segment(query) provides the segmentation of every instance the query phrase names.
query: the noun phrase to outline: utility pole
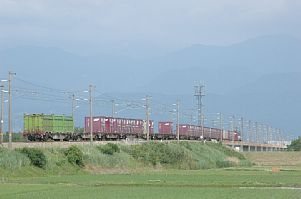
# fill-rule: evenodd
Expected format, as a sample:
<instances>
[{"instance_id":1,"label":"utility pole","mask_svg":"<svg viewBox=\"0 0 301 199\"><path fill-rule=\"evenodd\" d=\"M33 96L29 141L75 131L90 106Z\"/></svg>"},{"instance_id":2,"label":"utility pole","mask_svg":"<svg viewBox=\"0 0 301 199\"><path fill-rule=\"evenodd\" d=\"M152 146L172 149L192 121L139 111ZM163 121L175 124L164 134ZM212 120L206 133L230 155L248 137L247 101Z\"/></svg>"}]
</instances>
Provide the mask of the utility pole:
<instances>
[{"instance_id":1,"label":"utility pole","mask_svg":"<svg viewBox=\"0 0 301 199\"><path fill-rule=\"evenodd\" d=\"M258 129L259 127L258 134L258 143L260 144L260 148L259 146L261 153L263 150L262 144L263 142L263 125L261 124L259 124Z\"/></svg>"},{"instance_id":2,"label":"utility pole","mask_svg":"<svg viewBox=\"0 0 301 199\"><path fill-rule=\"evenodd\" d=\"M90 113L90 142L92 146L93 143L93 105L92 94L93 86L91 85L89 85L89 97Z\"/></svg>"},{"instance_id":3,"label":"utility pole","mask_svg":"<svg viewBox=\"0 0 301 199\"><path fill-rule=\"evenodd\" d=\"M146 104L145 102L146 114L146 131L147 141L151 140L150 139L149 124L149 114L150 116L149 109L149 97L150 96L146 95L146 100L145 98Z\"/></svg>"},{"instance_id":4,"label":"utility pole","mask_svg":"<svg viewBox=\"0 0 301 199\"><path fill-rule=\"evenodd\" d=\"M283 135L283 131L280 129L279 128L280 140L280 145L281 149L279 150L282 150L284 145Z\"/></svg>"},{"instance_id":5,"label":"utility pole","mask_svg":"<svg viewBox=\"0 0 301 199\"><path fill-rule=\"evenodd\" d=\"M235 115L233 115L232 118L232 135L233 149L235 146L235 132L236 128Z\"/></svg>"},{"instance_id":6,"label":"utility pole","mask_svg":"<svg viewBox=\"0 0 301 199\"><path fill-rule=\"evenodd\" d=\"M179 100L177 100L177 139L179 143L180 139L180 135L179 126L180 120L179 122L180 118L179 112L180 104Z\"/></svg>"},{"instance_id":7,"label":"utility pole","mask_svg":"<svg viewBox=\"0 0 301 199\"><path fill-rule=\"evenodd\" d=\"M75 105L75 94L72 94L72 117L74 121L74 119Z\"/></svg>"},{"instance_id":8,"label":"utility pole","mask_svg":"<svg viewBox=\"0 0 301 199\"><path fill-rule=\"evenodd\" d=\"M114 118L115 114L115 100L113 100L115 99L111 100L112 104L112 118Z\"/></svg>"},{"instance_id":9,"label":"utility pole","mask_svg":"<svg viewBox=\"0 0 301 199\"><path fill-rule=\"evenodd\" d=\"M73 126L73 133L75 129L74 124L75 126L75 120L74 116L75 110L75 94L72 94L72 112Z\"/></svg>"},{"instance_id":10,"label":"utility pole","mask_svg":"<svg viewBox=\"0 0 301 199\"><path fill-rule=\"evenodd\" d=\"M222 113L219 113L219 117L220 129L221 134L220 135L220 139L222 143L223 140L223 122Z\"/></svg>"},{"instance_id":11,"label":"utility pole","mask_svg":"<svg viewBox=\"0 0 301 199\"><path fill-rule=\"evenodd\" d=\"M250 144L251 146L252 134L252 123L250 119L248 122L248 134L249 132L248 141L248 149L249 153L251 151L251 147Z\"/></svg>"},{"instance_id":12,"label":"utility pole","mask_svg":"<svg viewBox=\"0 0 301 199\"><path fill-rule=\"evenodd\" d=\"M3 143L3 128L4 120L3 122L4 114L4 89L3 91L4 87L4 82L8 80L1 80L1 87L0 85L1 93L1 111L0 118L1 116L0 121L0 145L4 144Z\"/></svg>"},{"instance_id":13,"label":"utility pole","mask_svg":"<svg viewBox=\"0 0 301 199\"><path fill-rule=\"evenodd\" d=\"M204 126L205 120L205 116L206 115L202 114L202 123L201 127L202 135L202 139L204 139Z\"/></svg>"},{"instance_id":14,"label":"utility pole","mask_svg":"<svg viewBox=\"0 0 301 199\"><path fill-rule=\"evenodd\" d=\"M259 123L255 122L255 150L257 153L258 147L257 148L258 143L258 124Z\"/></svg>"},{"instance_id":15,"label":"utility pole","mask_svg":"<svg viewBox=\"0 0 301 199\"><path fill-rule=\"evenodd\" d=\"M270 142L270 128L267 124L266 129L267 127L267 151L271 151Z\"/></svg>"},{"instance_id":16,"label":"utility pole","mask_svg":"<svg viewBox=\"0 0 301 199\"><path fill-rule=\"evenodd\" d=\"M1 91L1 112L0 127L0 145L4 144L3 143L3 92L4 86L2 83L0 87Z\"/></svg>"},{"instance_id":17,"label":"utility pole","mask_svg":"<svg viewBox=\"0 0 301 199\"><path fill-rule=\"evenodd\" d=\"M204 91L205 86L204 85L200 83L199 85L195 86L195 92L194 96L195 96L197 100L197 104L198 118L198 125L200 126L204 125L202 123L202 117L203 113L202 111L203 105L202 98L205 96Z\"/></svg>"},{"instance_id":18,"label":"utility pole","mask_svg":"<svg viewBox=\"0 0 301 199\"><path fill-rule=\"evenodd\" d=\"M8 85L9 102L9 114L8 118L9 122L8 123L9 139L9 143L8 145L9 149L12 149L12 130L13 132L12 127L12 97L11 86L12 76L17 74L15 73L9 72Z\"/></svg>"},{"instance_id":19,"label":"utility pole","mask_svg":"<svg viewBox=\"0 0 301 199\"><path fill-rule=\"evenodd\" d=\"M244 120L242 116L241 118L241 129L240 134L241 142L240 140L241 146L241 150L243 153L243 144L244 138L243 140L244 132Z\"/></svg>"}]
</instances>

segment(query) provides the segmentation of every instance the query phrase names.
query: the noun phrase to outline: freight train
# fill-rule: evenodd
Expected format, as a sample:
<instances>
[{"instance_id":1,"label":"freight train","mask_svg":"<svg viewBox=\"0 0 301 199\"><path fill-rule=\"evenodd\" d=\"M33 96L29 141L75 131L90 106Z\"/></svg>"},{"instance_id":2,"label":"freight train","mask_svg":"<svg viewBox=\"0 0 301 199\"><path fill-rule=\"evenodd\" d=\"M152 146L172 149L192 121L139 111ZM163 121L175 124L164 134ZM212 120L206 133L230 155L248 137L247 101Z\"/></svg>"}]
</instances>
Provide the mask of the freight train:
<instances>
[{"instance_id":1,"label":"freight train","mask_svg":"<svg viewBox=\"0 0 301 199\"><path fill-rule=\"evenodd\" d=\"M23 134L29 141L49 141L47 140L76 141L90 139L91 131L92 130L92 137L95 140L117 140L129 138L137 138L146 139L146 132L147 126L146 121L141 119L117 118L102 116L92 117L92 123L89 117L84 118L85 125L83 133L74 133L74 124L72 116L58 115L30 114L24 114L24 130ZM174 128L173 122L168 121L166 122L158 122L158 132L154 133L154 123L151 119L149 122L148 128L151 139L158 140L172 140L177 139L176 133L179 128L179 138L182 140L214 140L218 141L223 140L230 140L239 141L240 139L239 132L235 131L229 131L220 129L187 124L180 124ZM92 124L92 128L91 130L91 122Z\"/></svg>"},{"instance_id":2,"label":"freight train","mask_svg":"<svg viewBox=\"0 0 301 199\"><path fill-rule=\"evenodd\" d=\"M69 116L62 115L58 115L30 114L24 114L23 124L24 122L23 136L27 138L30 141L39 141L62 140L73 140L77 139L77 137L74 132L74 122L73 117Z\"/></svg>"},{"instance_id":3,"label":"freight train","mask_svg":"<svg viewBox=\"0 0 301 199\"><path fill-rule=\"evenodd\" d=\"M179 139L184 140L205 140L209 141L214 140L218 141L222 140L241 141L240 135L238 131L231 131L208 127L188 124L179 124L179 128L176 124L176 131L173 127L173 122L168 121L166 122L159 122L158 125L158 133L152 135L153 139L159 139L170 140L177 139L177 135L176 134L178 128L179 130Z\"/></svg>"}]
</instances>

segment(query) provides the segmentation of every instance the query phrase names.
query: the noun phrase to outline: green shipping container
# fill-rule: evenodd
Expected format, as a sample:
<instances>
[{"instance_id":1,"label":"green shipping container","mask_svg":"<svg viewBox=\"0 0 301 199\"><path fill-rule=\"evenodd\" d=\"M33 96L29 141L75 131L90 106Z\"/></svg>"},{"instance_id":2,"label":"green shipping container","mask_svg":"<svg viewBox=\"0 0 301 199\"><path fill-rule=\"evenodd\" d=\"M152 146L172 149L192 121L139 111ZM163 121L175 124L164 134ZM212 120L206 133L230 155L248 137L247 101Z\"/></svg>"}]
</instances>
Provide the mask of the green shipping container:
<instances>
[{"instance_id":1,"label":"green shipping container","mask_svg":"<svg viewBox=\"0 0 301 199\"><path fill-rule=\"evenodd\" d=\"M33 134L38 133L73 133L74 131L74 124L73 117L69 116L61 115L54 115L34 114L25 114L24 117L24 132L27 133Z\"/></svg>"}]
</instances>

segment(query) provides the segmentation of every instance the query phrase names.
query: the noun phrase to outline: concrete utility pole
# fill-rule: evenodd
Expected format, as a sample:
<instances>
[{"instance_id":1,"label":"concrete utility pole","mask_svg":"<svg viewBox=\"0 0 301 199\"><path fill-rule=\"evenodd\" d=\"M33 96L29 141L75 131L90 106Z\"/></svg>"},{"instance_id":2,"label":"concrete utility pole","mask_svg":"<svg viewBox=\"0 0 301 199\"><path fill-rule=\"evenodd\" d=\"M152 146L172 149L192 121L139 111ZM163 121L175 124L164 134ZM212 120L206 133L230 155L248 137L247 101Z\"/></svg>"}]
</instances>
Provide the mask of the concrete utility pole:
<instances>
[{"instance_id":1,"label":"concrete utility pole","mask_svg":"<svg viewBox=\"0 0 301 199\"><path fill-rule=\"evenodd\" d=\"M248 131L249 135L248 138L249 136L248 141L248 150L250 153L251 149L251 146L250 146L252 139L252 123L250 119L248 122Z\"/></svg>"},{"instance_id":2,"label":"concrete utility pole","mask_svg":"<svg viewBox=\"0 0 301 199\"><path fill-rule=\"evenodd\" d=\"M1 116L0 121L0 145L4 144L3 143L3 92L4 86L2 83L0 87L1 91L1 113L0 118Z\"/></svg>"},{"instance_id":3,"label":"concrete utility pole","mask_svg":"<svg viewBox=\"0 0 301 199\"><path fill-rule=\"evenodd\" d=\"M276 150L275 145L275 139L276 141L275 136L275 129L271 127L271 143L273 150L271 151L275 151Z\"/></svg>"},{"instance_id":4,"label":"concrete utility pole","mask_svg":"<svg viewBox=\"0 0 301 199\"><path fill-rule=\"evenodd\" d=\"M221 134L220 135L220 139L222 143L223 140L223 122L222 113L218 113L219 115L220 130Z\"/></svg>"},{"instance_id":5,"label":"concrete utility pole","mask_svg":"<svg viewBox=\"0 0 301 199\"><path fill-rule=\"evenodd\" d=\"M202 116L202 123L201 127L202 135L202 139L204 139L204 127L205 117L203 113Z\"/></svg>"},{"instance_id":6,"label":"concrete utility pole","mask_svg":"<svg viewBox=\"0 0 301 199\"><path fill-rule=\"evenodd\" d=\"M6 80L1 80L1 87L0 85L1 93L1 111L0 118L1 116L0 121L0 145L4 144L3 143L3 128L4 120L3 122L4 116L4 82L8 81Z\"/></svg>"},{"instance_id":7,"label":"concrete utility pole","mask_svg":"<svg viewBox=\"0 0 301 199\"><path fill-rule=\"evenodd\" d=\"M145 100L145 106L146 122L146 140L148 141L150 140L149 133L149 117L150 113L149 106L149 97L150 96L146 95Z\"/></svg>"},{"instance_id":8,"label":"concrete utility pole","mask_svg":"<svg viewBox=\"0 0 301 199\"><path fill-rule=\"evenodd\" d=\"M75 111L75 105L76 107L75 103L76 105L75 101L76 99L75 98L75 94L72 94L72 112L73 126L73 133L75 129L74 130L75 126L74 128L75 123L75 119L74 115Z\"/></svg>"},{"instance_id":9,"label":"concrete utility pole","mask_svg":"<svg viewBox=\"0 0 301 199\"><path fill-rule=\"evenodd\" d=\"M282 150L284 146L283 132L280 128L279 130L280 138L280 143L281 149L279 150Z\"/></svg>"},{"instance_id":10,"label":"concrete utility pole","mask_svg":"<svg viewBox=\"0 0 301 199\"><path fill-rule=\"evenodd\" d=\"M72 94L72 118L74 119L75 105L75 94Z\"/></svg>"},{"instance_id":11,"label":"concrete utility pole","mask_svg":"<svg viewBox=\"0 0 301 199\"><path fill-rule=\"evenodd\" d=\"M236 128L235 115L233 115L232 118L232 134L233 148L235 147L235 132Z\"/></svg>"},{"instance_id":12,"label":"concrete utility pole","mask_svg":"<svg viewBox=\"0 0 301 199\"><path fill-rule=\"evenodd\" d=\"M179 122L180 118L180 114L179 116L180 112L179 114L180 103L178 99L177 102L177 139L179 143L180 139L180 135L179 126L180 120Z\"/></svg>"},{"instance_id":13,"label":"concrete utility pole","mask_svg":"<svg viewBox=\"0 0 301 199\"><path fill-rule=\"evenodd\" d=\"M241 146L240 145L241 148L242 153L243 151L243 144L244 138L243 140L244 132L244 120L242 116L241 118L241 127L240 134L241 142L240 140Z\"/></svg>"},{"instance_id":14,"label":"concrete utility pole","mask_svg":"<svg viewBox=\"0 0 301 199\"><path fill-rule=\"evenodd\" d=\"M8 118L9 122L8 123L9 139L9 143L8 145L9 149L12 149L12 130L13 132L12 125L12 97L11 86L12 76L17 74L15 73L9 72L8 85L9 102L9 114Z\"/></svg>"},{"instance_id":15,"label":"concrete utility pole","mask_svg":"<svg viewBox=\"0 0 301 199\"><path fill-rule=\"evenodd\" d=\"M255 122L255 150L257 153L258 149L257 145L258 143L258 124L259 123Z\"/></svg>"},{"instance_id":16,"label":"concrete utility pole","mask_svg":"<svg viewBox=\"0 0 301 199\"><path fill-rule=\"evenodd\" d=\"M113 100L115 99L111 100L112 106L112 118L114 118L115 114L115 100Z\"/></svg>"},{"instance_id":17,"label":"concrete utility pole","mask_svg":"<svg viewBox=\"0 0 301 199\"><path fill-rule=\"evenodd\" d=\"M93 143L93 103L92 94L93 86L91 85L89 85L89 97L90 113L90 142L92 146Z\"/></svg>"},{"instance_id":18,"label":"concrete utility pole","mask_svg":"<svg viewBox=\"0 0 301 199\"><path fill-rule=\"evenodd\" d=\"M262 142L263 144L263 128L262 124L259 124L258 127L259 131L258 129L258 143L260 144L260 148L259 146L261 152L262 150L263 152Z\"/></svg>"},{"instance_id":19,"label":"concrete utility pole","mask_svg":"<svg viewBox=\"0 0 301 199\"><path fill-rule=\"evenodd\" d=\"M150 116L149 109L149 97L147 94L145 100L146 104L145 102L146 114L146 131L147 141L151 140L150 139L149 124L149 114Z\"/></svg>"},{"instance_id":20,"label":"concrete utility pole","mask_svg":"<svg viewBox=\"0 0 301 199\"><path fill-rule=\"evenodd\" d=\"M200 126L204 125L202 123L202 117L203 113L202 110L203 106L202 97L204 97L205 96L204 91L205 86L204 85L200 83L199 85L195 86L195 92L194 96L195 96L197 100L197 104L198 118L198 125Z\"/></svg>"},{"instance_id":21,"label":"concrete utility pole","mask_svg":"<svg viewBox=\"0 0 301 199\"><path fill-rule=\"evenodd\" d=\"M268 147L267 151L271 151L271 147L270 146L271 142L269 141L271 141L270 136L270 128L267 124L266 129L267 127L267 142L268 146L267 149Z\"/></svg>"}]
</instances>

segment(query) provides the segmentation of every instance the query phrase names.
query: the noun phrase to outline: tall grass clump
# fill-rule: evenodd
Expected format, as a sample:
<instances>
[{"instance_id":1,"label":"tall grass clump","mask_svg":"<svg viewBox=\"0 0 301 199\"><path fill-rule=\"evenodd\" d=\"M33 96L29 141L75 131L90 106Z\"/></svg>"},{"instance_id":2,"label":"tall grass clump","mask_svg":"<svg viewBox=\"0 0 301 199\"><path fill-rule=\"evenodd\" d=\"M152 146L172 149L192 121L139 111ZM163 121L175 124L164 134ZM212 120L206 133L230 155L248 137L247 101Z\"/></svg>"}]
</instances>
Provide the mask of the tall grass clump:
<instances>
[{"instance_id":1,"label":"tall grass clump","mask_svg":"<svg viewBox=\"0 0 301 199\"><path fill-rule=\"evenodd\" d=\"M19 150L19 151L27 156L30 160L31 164L37 167L45 169L47 161L46 162L46 157L42 150L35 148L23 148Z\"/></svg>"},{"instance_id":2,"label":"tall grass clump","mask_svg":"<svg viewBox=\"0 0 301 199\"><path fill-rule=\"evenodd\" d=\"M96 147L104 154L111 155L113 155L115 153L120 153L120 149L118 145L117 144L109 143L108 144Z\"/></svg>"},{"instance_id":3,"label":"tall grass clump","mask_svg":"<svg viewBox=\"0 0 301 199\"><path fill-rule=\"evenodd\" d=\"M170 143L171 144L166 143L150 142L149 143L145 143L140 145L134 145L130 146L129 152L136 160L141 161L146 164L150 164L154 166L159 165L171 166L171 167L187 169L194 169L196 165L191 153L184 147L180 146L181 145Z\"/></svg>"},{"instance_id":4,"label":"tall grass clump","mask_svg":"<svg viewBox=\"0 0 301 199\"><path fill-rule=\"evenodd\" d=\"M84 161L87 165L91 165L103 168L130 168L135 167L135 163L132 157L127 153L122 150L120 146L115 144L113 145L109 144L111 145L105 146L107 145L92 147L94 146L84 146L82 149L84 156Z\"/></svg>"},{"instance_id":5,"label":"tall grass clump","mask_svg":"<svg viewBox=\"0 0 301 199\"><path fill-rule=\"evenodd\" d=\"M12 170L21 169L22 167L29 166L31 163L28 157L25 155L17 151L13 150L9 150L4 148L0 148L0 168L7 170Z\"/></svg>"},{"instance_id":6,"label":"tall grass clump","mask_svg":"<svg viewBox=\"0 0 301 199\"><path fill-rule=\"evenodd\" d=\"M80 167L84 167L83 154L83 152L78 147L73 145L74 146L70 146L65 152L65 156L67 157L68 162L74 165L76 165Z\"/></svg>"}]
</instances>

